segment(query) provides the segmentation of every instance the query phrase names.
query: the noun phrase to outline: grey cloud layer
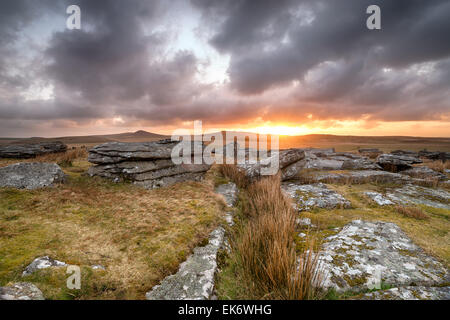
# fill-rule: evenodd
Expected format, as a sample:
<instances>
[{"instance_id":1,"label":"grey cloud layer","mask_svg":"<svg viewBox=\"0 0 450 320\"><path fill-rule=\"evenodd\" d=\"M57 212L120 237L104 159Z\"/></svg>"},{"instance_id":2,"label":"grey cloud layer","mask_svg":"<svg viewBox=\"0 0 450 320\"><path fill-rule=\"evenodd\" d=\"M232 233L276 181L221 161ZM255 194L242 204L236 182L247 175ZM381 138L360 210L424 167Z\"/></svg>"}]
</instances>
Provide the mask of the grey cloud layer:
<instances>
[{"instance_id":1,"label":"grey cloud layer","mask_svg":"<svg viewBox=\"0 0 450 320\"><path fill-rule=\"evenodd\" d=\"M192 6L203 14L198 26L211 35L209 42L218 52L231 57L229 69L230 83L219 87L200 83L196 77L200 62L193 52L182 50L167 56L167 49L173 39L168 32L160 28L168 11L177 10L178 2L135 0L124 1L114 0L91 1L9 0L0 2L0 119L31 120L73 120L81 122L99 118L123 117L127 121L146 121L157 124L188 120L201 119L214 123L244 122L255 118L284 121L304 121L310 113L317 119L354 119L362 116L376 120L438 120L450 114L450 77L450 2L445 0L348 0L342 1L326 0L215 0L191 0ZM82 9L83 30L77 31L61 30L52 35L44 50L37 50L32 57L42 63L17 66L18 72L11 72L11 67L19 63L20 49L14 46L31 21L38 21L44 13L62 15L67 4L78 4ZM21 94L37 80L54 86L54 99L45 101L26 101ZM367 5L378 4L382 10L382 31L369 31L365 26Z\"/></svg>"}]
</instances>

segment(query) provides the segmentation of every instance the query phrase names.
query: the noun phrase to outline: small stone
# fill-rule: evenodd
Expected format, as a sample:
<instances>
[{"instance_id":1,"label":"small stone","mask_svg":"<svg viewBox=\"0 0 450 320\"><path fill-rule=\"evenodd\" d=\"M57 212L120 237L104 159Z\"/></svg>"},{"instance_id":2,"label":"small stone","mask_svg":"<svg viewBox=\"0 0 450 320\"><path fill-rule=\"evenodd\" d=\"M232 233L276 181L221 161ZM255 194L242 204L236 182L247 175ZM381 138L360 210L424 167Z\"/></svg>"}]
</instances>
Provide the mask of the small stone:
<instances>
[{"instance_id":1,"label":"small stone","mask_svg":"<svg viewBox=\"0 0 450 320\"><path fill-rule=\"evenodd\" d=\"M93 265L90 267L94 270L101 270L103 271L107 269L103 266L101 265L100 265Z\"/></svg>"},{"instance_id":2,"label":"small stone","mask_svg":"<svg viewBox=\"0 0 450 320\"><path fill-rule=\"evenodd\" d=\"M219 185L215 190L215 192L221 195L225 198L226 203L228 207L233 207L237 201L238 189L236 185L236 184L229 182L231 183L223 184Z\"/></svg>"},{"instance_id":3,"label":"small stone","mask_svg":"<svg viewBox=\"0 0 450 320\"><path fill-rule=\"evenodd\" d=\"M35 259L31 264L27 266L25 270L23 271L22 276L26 276L30 275L34 272L41 269L44 269L52 267L60 267L67 266L67 264L63 262L56 260L53 259L48 256L43 256L45 257L40 257Z\"/></svg>"},{"instance_id":4,"label":"small stone","mask_svg":"<svg viewBox=\"0 0 450 320\"><path fill-rule=\"evenodd\" d=\"M388 205L392 205L395 203L385 197L381 194L377 192L364 192L365 196L366 195L379 205L382 206Z\"/></svg>"},{"instance_id":5,"label":"small stone","mask_svg":"<svg viewBox=\"0 0 450 320\"><path fill-rule=\"evenodd\" d=\"M301 226L311 226L312 224L311 219L307 218L300 218L296 220L296 223Z\"/></svg>"}]
</instances>

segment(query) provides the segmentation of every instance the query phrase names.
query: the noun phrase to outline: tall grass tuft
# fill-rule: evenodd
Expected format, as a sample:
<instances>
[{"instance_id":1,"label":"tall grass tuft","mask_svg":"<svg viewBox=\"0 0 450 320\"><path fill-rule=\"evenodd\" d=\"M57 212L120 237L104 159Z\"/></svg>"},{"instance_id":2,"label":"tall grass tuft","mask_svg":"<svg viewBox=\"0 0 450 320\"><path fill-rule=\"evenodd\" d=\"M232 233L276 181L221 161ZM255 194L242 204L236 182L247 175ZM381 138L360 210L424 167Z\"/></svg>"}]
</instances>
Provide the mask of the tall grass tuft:
<instances>
[{"instance_id":1,"label":"tall grass tuft","mask_svg":"<svg viewBox=\"0 0 450 320\"><path fill-rule=\"evenodd\" d=\"M426 164L428 167L434 170L439 172L444 173L446 169L450 169L450 161L447 161L445 162L441 160L435 160L437 161L427 162Z\"/></svg>"},{"instance_id":2,"label":"tall grass tuft","mask_svg":"<svg viewBox=\"0 0 450 320\"><path fill-rule=\"evenodd\" d=\"M396 208L397 212L407 217L408 217L420 220L425 220L429 219L429 216L419 208L415 207L410 207L404 206L398 205L400 206L396 206Z\"/></svg>"},{"instance_id":3,"label":"tall grass tuft","mask_svg":"<svg viewBox=\"0 0 450 320\"><path fill-rule=\"evenodd\" d=\"M88 153L85 148L78 148L72 149L67 151L63 153L58 153L48 154L36 157L33 161L42 162L54 162L61 166L66 167L70 167L73 165L73 161L77 159L87 159Z\"/></svg>"},{"instance_id":4,"label":"tall grass tuft","mask_svg":"<svg viewBox=\"0 0 450 320\"><path fill-rule=\"evenodd\" d=\"M280 190L280 176L270 176L249 185L245 190L245 201L241 201L241 209L244 222L235 229L230 242L233 254L240 267L238 277L248 289L248 298L255 299L312 299L318 296L321 280L321 273L318 266L318 254L314 254L312 246L297 259L295 243L293 238L296 224L296 213L292 208L290 201ZM234 175L239 174L228 167L225 172Z\"/></svg>"}]
</instances>

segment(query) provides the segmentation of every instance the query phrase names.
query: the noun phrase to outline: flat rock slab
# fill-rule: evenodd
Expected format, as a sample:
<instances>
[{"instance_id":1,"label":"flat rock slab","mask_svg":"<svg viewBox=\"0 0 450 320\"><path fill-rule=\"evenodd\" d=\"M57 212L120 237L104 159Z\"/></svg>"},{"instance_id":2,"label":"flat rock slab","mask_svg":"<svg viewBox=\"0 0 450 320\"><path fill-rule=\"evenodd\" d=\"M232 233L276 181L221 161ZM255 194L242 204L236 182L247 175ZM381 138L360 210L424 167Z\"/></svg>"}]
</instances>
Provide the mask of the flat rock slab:
<instances>
[{"instance_id":1,"label":"flat rock slab","mask_svg":"<svg viewBox=\"0 0 450 320\"><path fill-rule=\"evenodd\" d=\"M355 220L344 227L338 234L328 237L325 241L320 259L326 279L324 285L327 289L332 287L341 292L351 290L356 292L366 289L375 284L381 282L395 287L415 285L432 286L438 286L449 282L448 270L439 261L428 255L411 241L396 224L383 222L371 222Z\"/></svg>"},{"instance_id":2,"label":"flat rock slab","mask_svg":"<svg viewBox=\"0 0 450 320\"><path fill-rule=\"evenodd\" d=\"M89 154L88 161L95 164L107 164L118 163L126 161L140 161L164 159L171 159L172 152L175 147L180 144L180 142L168 139L152 142L139 142L135 143L113 142L98 145L89 150ZM198 148L194 148L194 141L191 144L191 154L193 155ZM201 154L203 150L203 144L200 143L198 154ZM180 152L180 156L183 156L182 152Z\"/></svg>"},{"instance_id":3,"label":"flat rock slab","mask_svg":"<svg viewBox=\"0 0 450 320\"><path fill-rule=\"evenodd\" d=\"M27 189L32 190L52 186L55 184L64 182L65 174L57 164L51 163L18 163L6 167L0 168L0 187L7 187L21 189Z\"/></svg>"},{"instance_id":4,"label":"flat rock slab","mask_svg":"<svg viewBox=\"0 0 450 320\"><path fill-rule=\"evenodd\" d=\"M386 190L385 195L378 194L380 198L381 196L385 201L389 201L398 204L402 205L419 204L425 205L436 208L450 209L450 193L443 189L437 189L424 187L408 184L401 188L395 188Z\"/></svg>"},{"instance_id":5,"label":"flat rock slab","mask_svg":"<svg viewBox=\"0 0 450 320\"><path fill-rule=\"evenodd\" d=\"M402 201L406 201L418 204L422 204L430 206L439 208L450 209L450 194L448 191L441 189L428 188L414 185L405 185L404 187L395 189L387 192L388 197L394 200L399 199Z\"/></svg>"},{"instance_id":6,"label":"flat rock slab","mask_svg":"<svg viewBox=\"0 0 450 320\"><path fill-rule=\"evenodd\" d=\"M226 203L228 207L233 207L237 201L238 191L237 185L231 182L230 183L219 185L215 190L215 192L221 195L225 198Z\"/></svg>"},{"instance_id":7,"label":"flat rock slab","mask_svg":"<svg viewBox=\"0 0 450 320\"><path fill-rule=\"evenodd\" d=\"M444 174L436 171L426 166L422 166L418 167L414 167L403 171L401 171L401 174L407 175L414 178L427 179L435 179L439 181L444 181L448 180L447 176Z\"/></svg>"},{"instance_id":8,"label":"flat rock slab","mask_svg":"<svg viewBox=\"0 0 450 320\"><path fill-rule=\"evenodd\" d=\"M383 168L388 171L396 172L404 170L411 168L413 164L417 164L422 163L422 160L414 156L407 155L401 154L382 154L377 157L377 164Z\"/></svg>"},{"instance_id":9,"label":"flat rock slab","mask_svg":"<svg viewBox=\"0 0 450 320\"><path fill-rule=\"evenodd\" d=\"M381 206L390 205L394 205L395 203L389 199L384 195L380 193L376 192L368 191L369 192L364 192L365 195L371 199L377 204Z\"/></svg>"},{"instance_id":10,"label":"flat rock slab","mask_svg":"<svg viewBox=\"0 0 450 320\"><path fill-rule=\"evenodd\" d=\"M214 277L217 267L216 259L218 250L223 245L225 231L221 226L210 234L209 243L203 247L198 247L194 249L194 253L184 262L180 266L179 270L176 274L166 277L160 284L152 288L146 295L146 300L201 300L210 299L212 295L214 287Z\"/></svg>"},{"instance_id":11,"label":"flat rock slab","mask_svg":"<svg viewBox=\"0 0 450 320\"><path fill-rule=\"evenodd\" d=\"M40 257L35 259L31 264L26 267L22 274L22 276L26 276L30 275L36 271L42 269L44 269L52 267L60 267L67 266L67 264L63 262L56 260L53 259L48 256L43 256L45 257Z\"/></svg>"},{"instance_id":12,"label":"flat rock slab","mask_svg":"<svg viewBox=\"0 0 450 320\"><path fill-rule=\"evenodd\" d=\"M293 200L294 208L300 211L306 211L316 207L319 208L326 208L330 209L337 208L351 208L351 203L338 193L330 189L325 185L321 183L316 184L302 185L291 183L282 183L282 190L290 196Z\"/></svg>"},{"instance_id":13,"label":"flat rock slab","mask_svg":"<svg viewBox=\"0 0 450 320\"><path fill-rule=\"evenodd\" d=\"M21 282L10 285L11 286L0 287L0 300L44 300L44 297L40 289L35 286L34 284L25 282Z\"/></svg>"},{"instance_id":14,"label":"flat rock slab","mask_svg":"<svg viewBox=\"0 0 450 320\"><path fill-rule=\"evenodd\" d=\"M12 145L0 146L0 158L9 158L24 159L33 158L37 156L46 154L64 152L67 150L67 146L60 142L45 142L43 143L30 144L16 145Z\"/></svg>"},{"instance_id":15,"label":"flat rock slab","mask_svg":"<svg viewBox=\"0 0 450 320\"><path fill-rule=\"evenodd\" d=\"M319 173L311 178L316 182L335 183L344 183L361 184L373 182L385 183L402 182L406 182L412 179L408 176L390 172L371 170L363 170L359 171L353 171L338 173L331 172Z\"/></svg>"},{"instance_id":16,"label":"flat rock slab","mask_svg":"<svg viewBox=\"0 0 450 320\"><path fill-rule=\"evenodd\" d=\"M363 295L354 299L359 300L450 300L450 287L435 287L413 286L406 287L394 288L386 290L382 290L369 293Z\"/></svg>"},{"instance_id":17,"label":"flat rock slab","mask_svg":"<svg viewBox=\"0 0 450 320\"><path fill-rule=\"evenodd\" d=\"M173 185L177 183L191 181L200 181L203 179L205 172L195 173L197 172L190 172L186 173L181 174L162 177L157 179L140 181L134 181L133 183L138 186L148 189L153 189L167 187Z\"/></svg>"}]
</instances>

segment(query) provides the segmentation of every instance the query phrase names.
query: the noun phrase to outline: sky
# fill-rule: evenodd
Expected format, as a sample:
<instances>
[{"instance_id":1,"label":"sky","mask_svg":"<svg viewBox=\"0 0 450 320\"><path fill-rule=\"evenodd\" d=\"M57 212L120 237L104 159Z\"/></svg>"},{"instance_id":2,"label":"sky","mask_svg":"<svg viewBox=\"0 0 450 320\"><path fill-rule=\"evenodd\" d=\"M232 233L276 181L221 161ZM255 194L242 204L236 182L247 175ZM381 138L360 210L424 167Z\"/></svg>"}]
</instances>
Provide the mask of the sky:
<instances>
[{"instance_id":1,"label":"sky","mask_svg":"<svg viewBox=\"0 0 450 320\"><path fill-rule=\"evenodd\" d=\"M239 130L291 135L316 133L354 135L396 135L450 137L450 0L190 0L161 1L153 0L1 0L0 5L0 137L59 136L117 133L141 130L169 134L179 128L192 129L194 120L201 120L206 132L221 130ZM68 5L78 5L81 10L81 30L69 30L66 26ZM377 4L381 10L381 30L368 30L366 8Z\"/></svg>"}]
</instances>

